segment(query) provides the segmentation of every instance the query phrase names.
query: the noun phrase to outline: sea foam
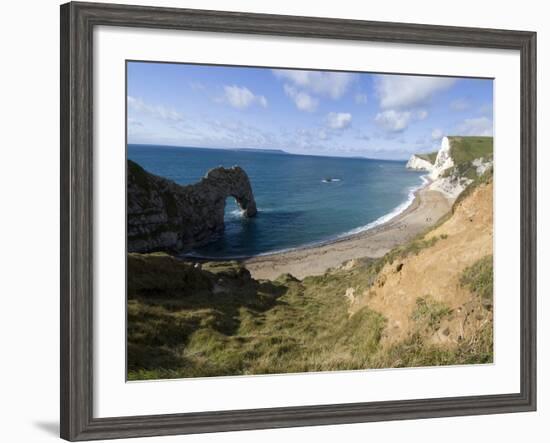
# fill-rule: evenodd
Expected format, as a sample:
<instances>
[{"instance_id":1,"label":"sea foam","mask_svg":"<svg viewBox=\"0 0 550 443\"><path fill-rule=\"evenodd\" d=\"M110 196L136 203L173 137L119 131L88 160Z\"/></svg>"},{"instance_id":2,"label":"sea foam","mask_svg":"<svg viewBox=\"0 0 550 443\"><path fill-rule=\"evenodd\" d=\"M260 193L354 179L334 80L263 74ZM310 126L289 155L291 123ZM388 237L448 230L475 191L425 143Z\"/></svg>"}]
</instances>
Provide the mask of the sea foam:
<instances>
[{"instance_id":1,"label":"sea foam","mask_svg":"<svg viewBox=\"0 0 550 443\"><path fill-rule=\"evenodd\" d=\"M407 200L402 203L393 209L392 211L365 225L346 232L339 235L335 238L340 239L361 233L369 230L388 222L405 211L414 201L416 192L425 186L430 182L426 175L420 176L422 183L418 186L409 188Z\"/></svg>"}]
</instances>

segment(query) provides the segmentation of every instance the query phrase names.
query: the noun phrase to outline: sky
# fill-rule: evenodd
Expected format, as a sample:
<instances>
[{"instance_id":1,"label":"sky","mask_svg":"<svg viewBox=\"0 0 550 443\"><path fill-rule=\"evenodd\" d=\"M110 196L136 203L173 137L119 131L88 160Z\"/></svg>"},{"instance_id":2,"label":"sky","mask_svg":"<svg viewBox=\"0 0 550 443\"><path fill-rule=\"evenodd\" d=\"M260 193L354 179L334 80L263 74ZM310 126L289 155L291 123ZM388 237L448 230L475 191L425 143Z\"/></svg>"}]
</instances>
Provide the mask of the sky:
<instances>
[{"instance_id":1,"label":"sky","mask_svg":"<svg viewBox=\"0 0 550 443\"><path fill-rule=\"evenodd\" d=\"M306 70L236 67L171 63L127 62L127 87L128 143L213 148L281 149L296 154L378 158L385 159L405 159L414 153L432 152L438 149L442 137L448 135L493 135L493 80L483 79Z\"/></svg>"}]
</instances>

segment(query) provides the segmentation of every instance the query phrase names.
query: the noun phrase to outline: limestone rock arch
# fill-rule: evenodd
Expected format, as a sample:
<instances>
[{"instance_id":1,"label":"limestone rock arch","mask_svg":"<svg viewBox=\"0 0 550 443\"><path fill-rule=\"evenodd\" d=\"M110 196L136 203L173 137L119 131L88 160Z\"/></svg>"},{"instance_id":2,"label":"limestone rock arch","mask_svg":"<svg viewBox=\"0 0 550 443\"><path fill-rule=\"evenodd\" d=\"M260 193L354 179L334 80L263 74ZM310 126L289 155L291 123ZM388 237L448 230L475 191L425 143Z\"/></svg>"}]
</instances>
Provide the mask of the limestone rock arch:
<instances>
[{"instance_id":1,"label":"limestone rock arch","mask_svg":"<svg viewBox=\"0 0 550 443\"><path fill-rule=\"evenodd\" d=\"M218 237L224 231L224 218L225 202L228 197L234 197L246 217L254 217L258 211L249 178L244 170L239 165L230 168L218 167L210 170L198 183L182 186L164 178L151 174L134 162L128 159L127 180L127 224L128 252L150 252L155 251L182 252L209 243Z\"/></svg>"}]
</instances>

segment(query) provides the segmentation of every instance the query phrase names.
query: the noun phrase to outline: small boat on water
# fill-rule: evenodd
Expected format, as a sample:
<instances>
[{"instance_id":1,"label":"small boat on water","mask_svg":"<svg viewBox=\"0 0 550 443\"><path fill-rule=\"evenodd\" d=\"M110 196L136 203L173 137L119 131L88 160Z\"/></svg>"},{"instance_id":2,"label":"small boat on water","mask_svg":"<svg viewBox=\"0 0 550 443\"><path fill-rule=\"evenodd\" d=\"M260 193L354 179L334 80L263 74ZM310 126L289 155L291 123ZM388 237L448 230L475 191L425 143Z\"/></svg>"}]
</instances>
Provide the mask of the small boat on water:
<instances>
[{"instance_id":1,"label":"small boat on water","mask_svg":"<svg viewBox=\"0 0 550 443\"><path fill-rule=\"evenodd\" d=\"M338 182L342 180L339 178L327 177L322 180L323 183L327 183Z\"/></svg>"}]
</instances>

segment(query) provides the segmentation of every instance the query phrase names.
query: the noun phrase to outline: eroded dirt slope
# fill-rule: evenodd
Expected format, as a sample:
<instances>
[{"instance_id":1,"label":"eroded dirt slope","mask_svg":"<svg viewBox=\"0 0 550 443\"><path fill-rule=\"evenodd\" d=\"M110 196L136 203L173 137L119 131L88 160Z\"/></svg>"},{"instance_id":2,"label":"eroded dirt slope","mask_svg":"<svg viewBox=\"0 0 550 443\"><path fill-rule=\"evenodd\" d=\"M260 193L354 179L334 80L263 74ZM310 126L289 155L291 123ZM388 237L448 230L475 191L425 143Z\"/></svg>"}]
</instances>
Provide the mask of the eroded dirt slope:
<instances>
[{"instance_id":1,"label":"eroded dirt slope","mask_svg":"<svg viewBox=\"0 0 550 443\"><path fill-rule=\"evenodd\" d=\"M350 310L352 314L365 306L383 315L388 320L382 343L388 345L408 339L415 334L424 335L423 339L432 344L456 344L465 340L474 339L482 328L492 321L492 300L483 300L461 282L461 277L466 269L484 258L493 255L493 183L479 185L469 196L458 204L449 219L427 234L423 240L433 240L434 244L404 258L400 258L384 266L370 289L350 297L353 288L349 289L348 296L351 301Z\"/></svg>"}]
</instances>

